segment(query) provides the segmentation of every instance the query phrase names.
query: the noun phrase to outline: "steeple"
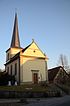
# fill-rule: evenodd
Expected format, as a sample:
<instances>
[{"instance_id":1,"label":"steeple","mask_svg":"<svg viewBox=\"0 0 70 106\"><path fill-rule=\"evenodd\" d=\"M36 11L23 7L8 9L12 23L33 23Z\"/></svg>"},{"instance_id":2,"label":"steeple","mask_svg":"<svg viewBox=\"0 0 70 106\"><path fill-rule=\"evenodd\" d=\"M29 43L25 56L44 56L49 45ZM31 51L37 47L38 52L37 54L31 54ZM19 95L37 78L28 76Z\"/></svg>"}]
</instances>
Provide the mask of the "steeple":
<instances>
[{"instance_id":1,"label":"steeple","mask_svg":"<svg viewBox=\"0 0 70 106\"><path fill-rule=\"evenodd\" d=\"M15 17L14 26L12 37L11 43L10 47L16 47L20 48L20 44L19 35L18 28L18 24L17 13L15 13Z\"/></svg>"}]
</instances>

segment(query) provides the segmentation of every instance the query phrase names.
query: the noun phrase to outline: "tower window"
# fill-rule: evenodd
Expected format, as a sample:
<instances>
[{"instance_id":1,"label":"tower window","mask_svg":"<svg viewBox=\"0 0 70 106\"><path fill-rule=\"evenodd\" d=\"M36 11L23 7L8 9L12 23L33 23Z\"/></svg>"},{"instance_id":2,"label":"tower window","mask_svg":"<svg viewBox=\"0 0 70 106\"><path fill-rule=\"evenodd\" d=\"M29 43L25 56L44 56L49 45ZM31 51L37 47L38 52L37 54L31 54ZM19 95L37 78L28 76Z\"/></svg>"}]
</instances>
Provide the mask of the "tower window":
<instances>
[{"instance_id":1,"label":"tower window","mask_svg":"<svg viewBox=\"0 0 70 106\"><path fill-rule=\"evenodd\" d=\"M9 60L9 52L7 55L7 60Z\"/></svg>"}]
</instances>

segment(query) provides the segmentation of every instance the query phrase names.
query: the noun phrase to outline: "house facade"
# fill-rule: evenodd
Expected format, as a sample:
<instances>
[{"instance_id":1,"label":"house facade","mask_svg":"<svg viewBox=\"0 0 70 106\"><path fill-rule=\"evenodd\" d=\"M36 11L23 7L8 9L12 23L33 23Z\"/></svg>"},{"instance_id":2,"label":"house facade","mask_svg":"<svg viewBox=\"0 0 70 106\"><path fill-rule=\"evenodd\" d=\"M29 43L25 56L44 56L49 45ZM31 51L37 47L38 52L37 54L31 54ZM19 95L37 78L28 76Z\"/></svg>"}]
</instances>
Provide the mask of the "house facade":
<instances>
[{"instance_id":1,"label":"house facade","mask_svg":"<svg viewBox=\"0 0 70 106\"><path fill-rule=\"evenodd\" d=\"M15 14L15 18L13 31L11 43L10 47L6 52L6 60L5 67L6 73L7 71L9 75L11 75L15 76L15 77L17 84L32 83L38 83L42 81L48 81L48 76L47 65L47 61L48 59L46 55L44 55L44 54L40 49L34 40L32 40L31 45L30 43L27 47L23 48L20 45L19 35L18 30L18 25L17 14Z\"/></svg>"}]
</instances>

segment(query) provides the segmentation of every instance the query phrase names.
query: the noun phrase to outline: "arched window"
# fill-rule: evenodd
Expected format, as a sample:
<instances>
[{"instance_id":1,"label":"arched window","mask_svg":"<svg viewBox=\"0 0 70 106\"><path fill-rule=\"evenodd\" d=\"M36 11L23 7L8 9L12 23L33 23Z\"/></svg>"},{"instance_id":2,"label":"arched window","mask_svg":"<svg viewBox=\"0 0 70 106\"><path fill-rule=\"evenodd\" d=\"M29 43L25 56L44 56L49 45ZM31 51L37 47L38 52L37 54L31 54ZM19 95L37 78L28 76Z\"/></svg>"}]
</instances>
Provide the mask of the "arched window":
<instances>
[{"instance_id":1,"label":"arched window","mask_svg":"<svg viewBox=\"0 0 70 106\"><path fill-rule=\"evenodd\" d=\"M7 71L9 75L9 67L7 67Z\"/></svg>"},{"instance_id":2,"label":"arched window","mask_svg":"<svg viewBox=\"0 0 70 106\"><path fill-rule=\"evenodd\" d=\"M15 75L17 75L17 63L15 63Z\"/></svg>"},{"instance_id":3,"label":"arched window","mask_svg":"<svg viewBox=\"0 0 70 106\"><path fill-rule=\"evenodd\" d=\"M11 66L10 75L12 75L12 64Z\"/></svg>"}]
</instances>

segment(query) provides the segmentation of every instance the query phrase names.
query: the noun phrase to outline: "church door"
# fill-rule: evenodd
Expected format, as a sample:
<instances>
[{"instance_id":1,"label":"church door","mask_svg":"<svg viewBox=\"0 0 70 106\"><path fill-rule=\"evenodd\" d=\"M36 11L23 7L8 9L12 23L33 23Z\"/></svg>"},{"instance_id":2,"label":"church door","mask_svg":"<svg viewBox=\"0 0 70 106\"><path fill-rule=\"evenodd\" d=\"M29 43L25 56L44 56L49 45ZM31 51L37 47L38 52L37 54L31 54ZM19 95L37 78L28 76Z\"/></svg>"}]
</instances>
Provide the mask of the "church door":
<instances>
[{"instance_id":1,"label":"church door","mask_svg":"<svg viewBox=\"0 0 70 106\"><path fill-rule=\"evenodd\" d=\"M33 80L34 84L37 84L38 82L38 73L33 73Z\"/></svg>"}]
</instances>

